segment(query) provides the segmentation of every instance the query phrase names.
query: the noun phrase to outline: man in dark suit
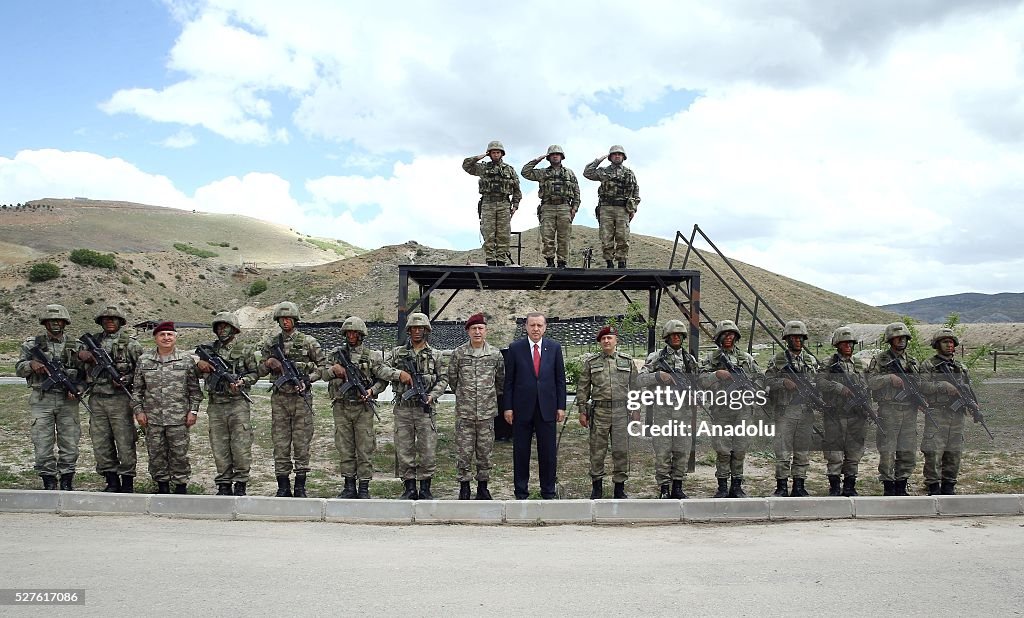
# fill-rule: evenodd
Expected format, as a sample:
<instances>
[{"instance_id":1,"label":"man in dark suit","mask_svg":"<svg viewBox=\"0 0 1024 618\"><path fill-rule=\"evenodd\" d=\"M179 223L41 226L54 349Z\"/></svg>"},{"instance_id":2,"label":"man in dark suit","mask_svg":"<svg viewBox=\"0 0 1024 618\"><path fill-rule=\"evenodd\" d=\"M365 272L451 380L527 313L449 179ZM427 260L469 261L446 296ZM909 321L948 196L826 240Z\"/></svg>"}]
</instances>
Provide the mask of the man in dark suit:
<instances>
[{"instance_id":1,"label":"man in dark suit","mask_svg":"<svg viewBox=\"0 0 1024 618\"><path fill-rule=\"evenodd\" d=\"M564 420L566 404L565 370L561 347L556 341L543 338L546 328L546 317L540 313L528 313L526 327L528 338L519 339L510 345L506 360L503 406L505 420L513 426L514 491L516 499L526 499L528 495L529 471L533 437L536 432L541 495L545 499L554 499L556 495L555 485L556 457L556 425Z\"/></svg>"}]
</instances>

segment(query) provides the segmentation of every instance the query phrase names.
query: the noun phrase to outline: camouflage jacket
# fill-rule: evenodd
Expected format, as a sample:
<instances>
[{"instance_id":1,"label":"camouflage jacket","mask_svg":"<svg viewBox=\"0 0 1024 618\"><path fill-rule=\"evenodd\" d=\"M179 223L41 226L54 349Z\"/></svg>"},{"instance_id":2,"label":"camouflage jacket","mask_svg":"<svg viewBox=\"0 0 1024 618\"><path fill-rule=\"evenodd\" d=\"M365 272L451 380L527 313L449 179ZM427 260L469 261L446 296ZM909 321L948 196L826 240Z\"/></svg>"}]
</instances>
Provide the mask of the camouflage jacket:
<instances>
[{"instance_id":1,"label":"camouflage jacket","mask_svg":"<svg viewBox=\"0 0 1024 618\"><path fill-rule=\"evenodd\" d=\"M640 202L639 190L635 176L631 169L623 165L611 165L604 167L598 167L603 160L599 158L588 164L583 172L586 179L601 182L598 191L598 206L621 206L626 207L628 212L635 213Z\"/></svg>"},{"instance_id":2,"label":"camouflage jacket","mask_svg":"<svg viewBox=\"0 0 1024 618\"><path fill-rule=\"evenodd\" d=\"M447 381L455 396L455 413L457 417L478 420L493 418L498 414L498 399L502 394L504 383L504 359L499 349L491 345L485 341L481 349L474 349L469 341L454 350L448 362L447 373Z\"/></svg>"},{"instance_id":3,"label":"camouflage jacket","mask_svg":"<svg viewBox=\"0 0 1024 618\"><path fill-rule=\"evenodd\" d=\"M185 424L187 412L198 413L203 394L200 385L200 374L194 358L189 354L176 349L168 358L161 358L156 350L144 352L138 361L134 380L136 396L142 404L132 404L134 413L141 411L147 414L149 424L160 426L180 425Z\"/></svg>"},{"instance_id":4,"label":"camouflage jacket","mask_svg":"<svg viewBox=\"0 0 1024 618\"><path fill-rule=\"evenodd\" d=\"M41 348L45 356L52 362L58 363L64 368L65 372L72 381L78 381L82 375L81 369L83 365L77 358L77 341L69 340L65 334L60 340L53 340L45 333L24 341L21 347L19 359L15 366L15 372L17 376L25 378L29 387L40 390L47 376L38 374L31 370L32 349L37 346ZM49 390L60 389L55 386Z\"/></svg>"},{"instance_id":5,"label":"camouflage jacket","mask_svg":"<svg viewBox=\"0 0 1024 618\"><path fill-rule=\"evenodd\" d=\"M507 199L511 196L512 205L517 205L521 202L522 196L518 177L513 167L503 161L495 162L488 160L486 162L478 161L477 157L473 156L464 159L462 166L465 171L480 178L478 185L479 192L486 202L498 199Z\"/></svg>"},{"instance_id":6,"label":"camouflage jacket","mask_svg":"<svg viewBox=\"0 0 1024 618\"><path fill-rule=\"evenodd\" d=\"M734 347L732 352L727 354L720 348L708 352L701 358L699 383L703 389L711 389L728 391L736 389L735 380L722 381L718 379L716 372L720 369L727 369L724 358L728 358L730 362L744 373L757 388L765 388L765 377L752 355ZM735 412L726 406L721 406L716 404L707 406L714 411L726 411Z\"/></svg>"},{"instance_id":7,"label":"camouflage jacket","mask_svg":"<svg viewBox=\"0 0 1024 618\"><path fill-rule=\"evenodd\" d=\"M137 340L126 328L123 327L109 336L104 332L93 336L99 344L110 356L115 367L125 379L130 390L137 367L137 363L143 352L142 346ZM108 375L104 371L94 378L90 377L86 380L92 384L90 392L105 395L123 394L122 390L114 384ZM79 344L79 350L85 349L84 344ZM89 364L88 369L93 369L96 365Z\"/></svg>"},{"instance_id":8,"label":"camouflage jacket","mask_svg":"<svg viewBox=\"0 0 1024 618\"><path fill-rule=\"evenodd\" d=\"M851 383L858 383L867 388L866 368L863 361L855 356L843 357L836 352L825 364L821 365L817 378L818 387L823 399L832 406L840 406L846 399L843 395L843 390Z\"/></svg>"},{"instance_id":9,"label":"camouflage jacket","mask_svg":"<svg viewBox=\"0 0 1024 618\"><path fill-rule=\"evenodd\" d=\"M790 350L782 349L769 362L765 373L766 381L769 391L769 400L773 406L779 407L806 404L798 390L787 390L784 385L786 379L794 380L786 366L791 363L787 357L787 351L792 359L792 369L799 374L803 374L810 386L816 389L816 375L819 369L818 359L806 349L802 349L799 354L793 354Z\"/></svg>"},{"instance_id":10,"label":"camouflage jacket","mask_svg":"<svg viewBox=\"0 0 1024 618\"><path fill-rule=\"evenodd\" d=\"M575 210L579 208L581 202L579 185L576 176L572 170L563 166L555 167L550 166L539 170L535 169L538 162L531 162L525 164L521 171L523 178L540 183L539 188L539 196L542 203L556 205L564 204L569 205L571 209Z\"/></svg>"},{"instance_id":11,"label":"camouflage jacket","mask_svg":"<svg viewBox=\"0 0 1024 618\"><path fill-rule=\"evenodd\" d=\"M927 382L930 388L926 398L933 407L949 410L958 399L960 395L949 395L940 382L952 382L950 377L943 372L942 366L947 365L948 369L953 375L953 380L957 380L970 387L971 383L967 368L959 361L954 358L947 358L937 354L921 363L922 382ZM966 413L968 408L962 409Z\"/></svg>"},{"instance_id":12,"label":"camouflage jacket","mask_svg":"<svg viewBox=\"0 0 1024 618\"><path fill-rule=\"evenodd\" d=\"M869 387L876 401L893 405L910 405L906 402L897 402L893 400L905 389L892 387L890 374L899 374L894 365L897 361L903 369L916 384L923 395L928 395L934 392L935 388L930 380L922 379L920 363L905 353L896 356L891 349L878 353L871 361L867 370Z\"/></svg>"},{"instance_id":13,"label":"camouflage jacket","mask_svg":"<svg viewBox=\"0 0 1024 618\"><path fill-rule=\"evenodd\" d=\"M447 386L447 374L443 369L443 360L441 352L433 348L428 344L418 351L414 351L410 344L391 349L384 358L384 364L391 373L391 385L394 392L394 404L402 404L401 396L410 388L399 381L399 373L404 370L404 359L412 359L423 378L428 392L434 402L444 393ZM405 405L420 405L413 400Z\"/></svg>"},{"instance_id":14,"label":"camouflage jacket","mask_svg":"<svg viewBox=\"0 0 1024 618\"><path fill-rule=\"evenodd\" d=\"M584 357L581 363L581 369L577 385L576 404L580 413L587 412L587 401L591 399L598 407L610 407L616 410L625 409L629 391L635 387L638 373L635 364L630 356L616 350L612 355L608 355L603 350Z\"/></svg>"},{"instance_id":15,"label":"camouflage jacket","mask_svg":"<svg viewBox=\"0 0 1024 618\"><path fill-rule=\"evenodd\" d=\"M350 360L360 371L360 378L366 388L374 398L387 388L387 384L392 378L397 379L397 373L384 365L382 354L375 350L369 349L361 345L353 348L345 344L331 351L328 357L323 373L322 378L328 382L328 395L333 400L343 400L353 402L359 402L356 389L350 389L342 394L341 389L347 381L336 377L332 369L343 349L348 351Z\"/></svg>"},{"instance_id":16,"label":"camouflage jacket","mask_svg":"<svg viewBox=\"0 0 1024 618\"><path fill-rule=\"evenodd\" d=\"M286 358L294 362L300 378L307 377L311 383L321 377L326 361L325 356L318 341L314 337L302 333L294 328L290 337L286 336L280 330L264 339L261 350L261 357L264 361L272 356L272 350L275 345L281 344ZM279 391L285 393L296 393L296 386L292 384L287 384L280 387ZM262 361L259 365L259 373L261 377L272 373ZM272 379L276 379L277 374L273 374Z\"/></svg>"},{"instance_id":17,"label":"camouflage jacket","mask_svg":"<svg viewBox=\"0 0 1024 618\"><path fill-rule=\"evenodd\" d=\"M247 392L259 379L259 364L256 358L254 347L233 339L226 345L218 340L209 345L214 354L224 360L229 372L238 376L243 382L242 390ZM226 403L237 400L242 397L241 393L232 394L226 385L222 385L222 392L214 392L212 386L214 378L212 373L206 376L207 392L211 403Z\"/></svg>"}]
</instances>

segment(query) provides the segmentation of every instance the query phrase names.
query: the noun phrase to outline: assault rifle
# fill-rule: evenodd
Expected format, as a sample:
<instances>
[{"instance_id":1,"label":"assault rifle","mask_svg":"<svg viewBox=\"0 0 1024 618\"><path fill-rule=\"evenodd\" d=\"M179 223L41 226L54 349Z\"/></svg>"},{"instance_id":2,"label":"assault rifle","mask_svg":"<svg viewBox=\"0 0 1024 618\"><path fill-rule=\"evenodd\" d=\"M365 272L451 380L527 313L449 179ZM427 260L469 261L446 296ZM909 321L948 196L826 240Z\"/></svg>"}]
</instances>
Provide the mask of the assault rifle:
<instances>
[{"instance_id":1,"label":"assault rifle","mask_svg":"<svg viewBox=\"0 0 1024 618\"><path fill-rule=\"evenodd\" d=\"M934 426L936 430L941 430L932 415L932 410L923 394L920 391L916 382L906 371L902 366L898 358L894 358L889 362L882 366L887 367L894 366L895 370L892 373L899 376L903 382L903 389L894 397L894 401L901 403L909 403L924 413L926 419L926 423L930 423Z\"/></svg>"},{"instance_id":2,"label":"assault rifle","mask_svg":"<svg viewBox=\"0 0 1024 618\"><path fill-rule=\"evenodd\" d=\"M870 394L864 384L849 376L843 369L837 355L833 362L829 366L829 373L841 375L840 382L853 393L853 397L843 399L838 408L845 413L854 412L864 417L876 426L876 431L885 438L886 434L879 423L879 418L876 411L871 406L871 399Z\"/></svg>"},{"instance_id":3,"label":"assault rifle","mask_svg":"<svg viewBox=\"0 0 1024 618\"><path fill-rule=\"evenodd\" d=\"M733 377L728 391L738 390L756 392L759 390L758 388L742 369L733 364L726 353L719 347L720 354L719 358L725 366L725 368ZM763 406L758 405L767 418L774 419Z\"/></svg>"},{"instance_id":4,"label":"assault rifle","mask_svg":"<svg viewBox=\"0 0 1024 618\"><path fill-rule=\"evenodd\" d=\"M679 371L672 368L663 354L659 354L658 358L653 368L657 371L663 371L669 374L676 386L680 388L688 389L692 396L695 391L694 386L694 380L684 372ZM691 415L691 425L690 430L691 446L687 464L687 472L695 472L696 444L696 410L692 408ZM705 414L710 418L713 423L717 422L714 416L701 401L698 405Z\"/></svg>"},{"instance_id":5,"label":"assault rifle","mask_svg":"<svg viewBox=\"0 0 1024 618\"><path fill-rule=\"evenodd\" d=\"M784 350L787 362L783 369L795 385L798 396L813 408L821 411L823 415L829 414L829 407L819 393L816 388L808 379L805 373L796 371L794 364L794 358L788 348ZM818 436L824 439L824 434L812 421L812 429Z\"/></svg>"},{"instance_id":6,"label":"assault rifle","mask_svg":"<svg viewBox=\"0 0 1024 618\"><path fill-rule=\"evenodd\" d=\"M85 333L78 339L92 355L96 365L89 372L90 378L94 379L103 374L107 374L113 384L121 389L135 405L142 405L140 401L136 398L128 387L126 379L115 366L114 361L90 333Z\"/></svg>"},{"instance_id":7,"label":"assault rifle","mask_svg":"<svg viewBox=\"0 0 1024 618\"><path fill-rule=\"evenodd\" d=\"M281 342L280 341L271 348L271 357L277 359L281 365L281 375L272 384L271 389L275 391L281 387L290 383L294 385L297 393L301 395L310 413L313 414L312 401L312 389L308 376L298 370L294 362L285 355Z\"/></svg>"},{"instance_id":8,"label":"assault rifle","mask_svg":"<svg viewBox=\"0 0 1024 618\"><path fill-rule=\"evenodd\" d=\"M429 392L422 374L417 367L415 361L412 357L404 356L402 362L402 368L412 377L412 385L402 394L402 401L408 401L416 397L423 411L430 419L432 428L434 428L433 411L432 405L428 402Z\"/></svg>"},{"instance_id":9,"label":"assault rifle","mask_svg":"<svg viewBox=\"0 0 1024 618\"><path fill-rule=\"evenodd\" d=\"M354 388L360 397L373 413L379 422L380 420L375 399L366 387L363 381L361 372L358 368L351 360L349 347L343 346L339 348L334 356L334 360L344 368L346 373L346 380L341 387L340 392L343 394Z\"/></svg>"},{"instance_id":10,"label":"assault rifle","mask_svg":"<svg viewBox=\"0 0 1024 618\"><path fill-rule=\"evenodd\" d=\"M957 389L958 395L951 408L955 412L970 413L975 423L980 423L990 437L994 442L994 437L985 422L977 397L972 388L966 381L956 377L956 373L951 370L949 362L942 362L938 366L947 379L947 381Z\"/></svg>"},{"instance_id":11,"label":"assault rifle","mask_svg":"<svg viewBox=\"0 0 1024 618\"><path fill-rule=\"evenodd\" d=\"M229 386L238 382L240 378L236 375L232 373L223 358L216 354L212 345L204 345L200 344L195 350L196 355L202 360L210 364L213 369L210 387L213 392L223 394L228 390ZM243 398L252 405L253 401L247 392L240 387L239 392Z\"/></svg>"},{"instance_id":12,"label":"assault rifle","mask_svg":"<svg viewBox=\"0 0 1024 618\"><path fill-rule=\"evenodd\" d=\"M47 372L48 376L41 385L42 391L48 391L55 386L60 386L67 394L71 396L84 406L91 415L92 411L84 397L85 390L81 384L70 379L61 363L57 360L50 360L38 344L30 350L32 358L43 365Z\"/></svg>"}]
</instances>

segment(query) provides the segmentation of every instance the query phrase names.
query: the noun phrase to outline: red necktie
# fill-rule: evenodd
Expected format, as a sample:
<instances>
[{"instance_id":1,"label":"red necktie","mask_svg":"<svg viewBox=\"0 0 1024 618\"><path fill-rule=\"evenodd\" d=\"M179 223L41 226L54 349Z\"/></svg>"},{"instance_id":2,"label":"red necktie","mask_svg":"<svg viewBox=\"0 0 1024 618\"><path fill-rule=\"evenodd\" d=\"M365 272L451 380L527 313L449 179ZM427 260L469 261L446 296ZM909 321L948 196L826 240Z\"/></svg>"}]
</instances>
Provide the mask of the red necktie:
<instances>
[{"instance_id":1,"label":"red necktie","mask_svg":"<svg viewBox=\"0 0 1024 618\"><path fill-rule=\"evenodd\" d=\"M535 376L539 377L540 362L540 358L539 345L534 343L533 350L533 361Z\"/></svg>"}]
</instances>

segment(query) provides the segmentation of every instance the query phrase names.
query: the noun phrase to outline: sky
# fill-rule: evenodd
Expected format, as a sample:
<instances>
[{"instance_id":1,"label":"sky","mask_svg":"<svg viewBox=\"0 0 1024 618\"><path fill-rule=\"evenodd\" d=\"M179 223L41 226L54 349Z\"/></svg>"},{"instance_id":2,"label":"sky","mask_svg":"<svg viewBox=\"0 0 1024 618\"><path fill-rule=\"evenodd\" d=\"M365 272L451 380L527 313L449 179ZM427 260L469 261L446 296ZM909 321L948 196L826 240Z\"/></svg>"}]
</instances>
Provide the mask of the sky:
<instances>
[{"instance_id":1,"label":"sky","mask_svg":"<svg viewBox=\"0 0 1024 618\"><path fill-rule=\"evenodd\" d=\"M554 144L562 145L581 182L583 205L575 223L594 226L597 184L582 178L584 165L621 143L638 180L642 200L632 231L671 239L699 224L728 256L875 305L958 292L1024 292L1024 213L1024 7L1020 1L962 0L590 1L491 3L428 1L387 5L331 0L107 0L96 2L57 0L44 3L0 2L5 50L0 70L0 203L79 196L252 216L368 248L414 240L437 248L468 249L479 245L475 179L461 170L461 161L501 139L516 170ZM513 219L513 231L535 227L536 183L523 180L524 206Z\"/></svg>"}]
</instances>

